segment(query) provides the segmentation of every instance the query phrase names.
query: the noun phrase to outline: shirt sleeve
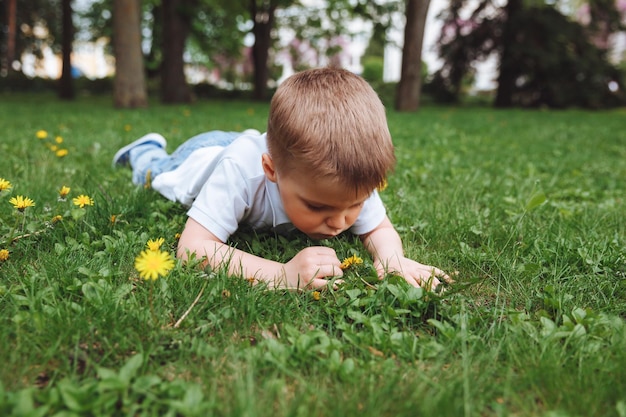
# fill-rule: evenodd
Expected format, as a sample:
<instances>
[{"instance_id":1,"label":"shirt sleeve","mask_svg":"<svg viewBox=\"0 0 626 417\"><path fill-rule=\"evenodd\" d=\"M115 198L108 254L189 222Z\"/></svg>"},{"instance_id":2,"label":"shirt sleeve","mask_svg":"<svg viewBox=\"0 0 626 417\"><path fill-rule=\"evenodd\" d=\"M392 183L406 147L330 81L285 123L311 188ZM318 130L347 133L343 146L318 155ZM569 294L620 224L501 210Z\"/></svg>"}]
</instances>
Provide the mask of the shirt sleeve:
<instances>
[{"instance_id":1,"label":"shirt sleeve","mask_svg":"<svg viewBox=\"0 0 626 417\"><path fill-rule=\"evenodd\" d=\"M377 191L375 190L364 203L364 205L355 223L349 230L356 235L361 235L369 233L382 223L386 215L386 209Z\"/></svg>"},{"instance_id":2,"label":"shirt sleeve","mask_svg":"<svg viewBox=\"0 0 626 417\"><path fill-rule=\"evenodd\" d=\"M231 160L226 158L217 165L198 194L187 214L224 243L238 228L241 221L245 219L250 210L250 193L244 176L237 165Z\"/></svg>"}]
</instances>

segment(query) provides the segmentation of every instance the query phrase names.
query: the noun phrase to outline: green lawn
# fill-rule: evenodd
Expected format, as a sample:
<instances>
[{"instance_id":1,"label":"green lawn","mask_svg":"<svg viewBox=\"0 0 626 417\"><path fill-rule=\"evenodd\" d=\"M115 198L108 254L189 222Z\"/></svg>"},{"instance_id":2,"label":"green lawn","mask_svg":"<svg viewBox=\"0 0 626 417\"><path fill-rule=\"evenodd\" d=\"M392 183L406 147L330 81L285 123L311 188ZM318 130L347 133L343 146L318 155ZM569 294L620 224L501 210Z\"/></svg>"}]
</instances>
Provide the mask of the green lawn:
<instances>
[{"instance_id":1,"label":"green lawn","mask_svg":"<svg viewBox=\"0 0 626 417\"><path fill-rule=\"evenodd\" d=\"M114 110L110 98L82 98L68 104L46 95L0 95L0 177L13 187L0 192L0 250L9 250L9 257L0 264L0 415L15 416L380 416L626 416L626 109L602 112L426 107L414 114L389 113L389 123L397 148L398 166L382 196L412 258L458 273L457 282L440 295L412 288L393 278L371 285L355 270L341 289L319 293L272 291L195 266L178 264L168 276L153 282L139 279L133 263L149 239L165 238L165 250L173 250L185 219L185 210L151 191L132 187L129 171L110 168L111 157L119 147L152 130L163 133L171 149L196 133L211 129L238 130L265 127L268 105L248 102L200 102L186 106L164 106L156 103L144 110ZM286 240L244 231L233 237L233 244L272 259L286 260L312 242L300 235ZM346 236L328 243L343 257L367 254L356 239ZM36 204L19 213L8 201L17 196L29 197ZM93 198L94 204L80 209L71 200L81 194ZM64 185L72 189L65 201L59 200L58 191ZM49 148L68 149L62 158ZM39 129L49 133L46 139L37 139Z\"/></svg>"}]
</instances>

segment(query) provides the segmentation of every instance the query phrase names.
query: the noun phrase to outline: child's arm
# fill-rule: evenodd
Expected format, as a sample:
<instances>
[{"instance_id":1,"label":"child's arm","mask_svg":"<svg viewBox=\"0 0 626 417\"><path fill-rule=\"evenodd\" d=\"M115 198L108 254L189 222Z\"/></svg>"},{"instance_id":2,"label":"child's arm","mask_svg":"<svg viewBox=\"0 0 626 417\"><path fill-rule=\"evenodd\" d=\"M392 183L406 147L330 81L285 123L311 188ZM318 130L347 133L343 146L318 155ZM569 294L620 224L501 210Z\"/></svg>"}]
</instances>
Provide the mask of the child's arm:
<instances>
[{"instance_id":1,"label":"child's arm","mask_svg":"<svg viewBox=\"0 0 626 417\"><path fill-rule=\"evenodd\" d=\"M393 273L402 276L410 284L414 286L422 286L429 289L433 289L441 283L440 278L447 282L452 282L451 278L444 272L437 268L419 263L404 256L402 244L400 237L388 218L386 216L382 223L372 231L366 234L361 236L363 243L373 257L375 266L381 279L384 277L385 273Z\"/></svg>"},{"instance_id":2,"label":"child's arm","mask_svg":"<svg viewBox=\"0 0 626 417\"><path fill-rule=\"evenodd\" d=\"M182 259L186 260L191 253L195 253L198 258L206 257L206 263L215 269L227 266L229 275L251 278L266 282L270 288L318 288L325 287L328 283L327 278L335 277L343 275L337 255L332 248L324 247L309 247L302 250L293 258L285 264L262 258L232 247L219 240L215 235L191 218L188 219L179 241L177 255Z\"/></svg>"}]
</instances>

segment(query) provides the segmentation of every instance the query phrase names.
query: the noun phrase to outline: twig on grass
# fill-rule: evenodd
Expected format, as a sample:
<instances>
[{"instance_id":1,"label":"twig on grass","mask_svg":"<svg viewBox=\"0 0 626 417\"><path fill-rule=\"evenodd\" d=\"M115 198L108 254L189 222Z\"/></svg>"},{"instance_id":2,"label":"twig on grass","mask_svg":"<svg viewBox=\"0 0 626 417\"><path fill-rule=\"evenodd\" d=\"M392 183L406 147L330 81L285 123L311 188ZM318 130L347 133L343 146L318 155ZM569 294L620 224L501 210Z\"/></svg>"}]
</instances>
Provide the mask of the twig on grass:
<instances>
[{"instance_id":1,"label":"twig on grass","mask_svg":"<svg viewBox=\"0 0 626 417\"><path fill-rule=\"evenodd\" d=\"M176 322L173 326L174 328L178 328L182 322L188 315L196 304L197 304L200 299L207 284L207 282L205 282L203 286L194 300L190 306Z\"/></svg>"}]
</instances>

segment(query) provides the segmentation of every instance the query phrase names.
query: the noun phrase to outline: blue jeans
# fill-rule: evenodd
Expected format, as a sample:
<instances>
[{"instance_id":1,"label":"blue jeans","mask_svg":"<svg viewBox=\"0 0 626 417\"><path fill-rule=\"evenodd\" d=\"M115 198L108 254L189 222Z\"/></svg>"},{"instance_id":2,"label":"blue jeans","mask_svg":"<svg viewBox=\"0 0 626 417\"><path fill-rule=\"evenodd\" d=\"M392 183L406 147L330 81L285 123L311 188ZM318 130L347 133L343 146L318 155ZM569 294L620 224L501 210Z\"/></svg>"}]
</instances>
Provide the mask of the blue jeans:
<instances>
[{"instance_id":1,"label":"blue jeans","mask_svg":"<svg viewBox=\"0 0 626 417\"><path fill-rule=\"evenodd\" d=\"M129 161L133 171L132 178L132 182L138 185L142 185L146 183L147 177L153 178L162 173L174 170L179 167L188 156L194 151L203 147L220 146L225 147L234 141L242 133L238 132L228 132L215 130L199 134L189 139L179 146L172 154L168 154L165 150L158 145L153 143L148 143L135 147L129 151Z\"/></svg>"}]
</instances>

